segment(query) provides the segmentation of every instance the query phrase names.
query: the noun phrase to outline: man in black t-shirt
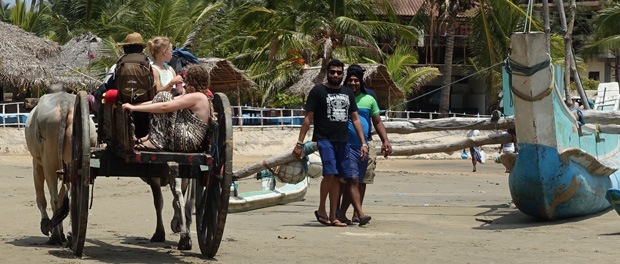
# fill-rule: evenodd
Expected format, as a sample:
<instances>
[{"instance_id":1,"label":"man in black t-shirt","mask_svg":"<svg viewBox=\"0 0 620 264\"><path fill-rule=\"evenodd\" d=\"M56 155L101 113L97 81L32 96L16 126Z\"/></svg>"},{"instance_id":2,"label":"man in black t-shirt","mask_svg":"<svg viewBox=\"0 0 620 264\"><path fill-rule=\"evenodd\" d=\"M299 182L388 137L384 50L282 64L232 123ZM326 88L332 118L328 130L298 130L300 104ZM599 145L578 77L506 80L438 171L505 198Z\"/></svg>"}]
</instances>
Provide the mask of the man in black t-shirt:
<instances>
[{"instance_id":1,"label":"man in black t-shirt","mask_svg":"<svg viewBox=\"0 0 620 264\"><path fill-rule=\"evenodd\" d=\"M305 115L295 148L292 155L298 158L302 157L303 142L311 123L314 122L313 139L317 144L323 167L323 177L320 187L320 198L318 210L314 212L317 221L325 225L340 226L347 226L336 219L336 210L338 206L340 189L340 179L335 179L335 175L344 175L349 172L348 145L348 121L350 117L361 143L361 158L365 158L368 152L368 148L359 118L353 93L346 87L341 86L344 72L344 63L336 59L329 61L328 68L327 83L315 85L309 94L305 106ZM325 205L328 194L330 199L330 211L328 216Z\"/></svg>"}]
</instances>

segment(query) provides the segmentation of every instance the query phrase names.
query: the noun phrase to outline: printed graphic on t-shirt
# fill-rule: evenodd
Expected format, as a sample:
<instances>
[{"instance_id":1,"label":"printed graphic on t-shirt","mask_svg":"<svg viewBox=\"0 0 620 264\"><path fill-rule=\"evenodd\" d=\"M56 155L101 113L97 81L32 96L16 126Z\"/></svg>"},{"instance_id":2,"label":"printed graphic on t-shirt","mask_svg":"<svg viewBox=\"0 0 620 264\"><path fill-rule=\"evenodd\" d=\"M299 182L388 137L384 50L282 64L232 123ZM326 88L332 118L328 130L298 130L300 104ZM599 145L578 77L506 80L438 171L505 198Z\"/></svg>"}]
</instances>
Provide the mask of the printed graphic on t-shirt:
<instances>
[{"instance_id":1,"label":"printed graphic on t-shirt","mask_svg":"<svg viewBox=\"0 0 620 264\"><path fill-rule=\"evenodd\" d=\"M327 106L327 117L330 121L343 122L347 122L348 120L349 97L345 94L328 94L326 98Z\"/></svg>"}]
</instances>

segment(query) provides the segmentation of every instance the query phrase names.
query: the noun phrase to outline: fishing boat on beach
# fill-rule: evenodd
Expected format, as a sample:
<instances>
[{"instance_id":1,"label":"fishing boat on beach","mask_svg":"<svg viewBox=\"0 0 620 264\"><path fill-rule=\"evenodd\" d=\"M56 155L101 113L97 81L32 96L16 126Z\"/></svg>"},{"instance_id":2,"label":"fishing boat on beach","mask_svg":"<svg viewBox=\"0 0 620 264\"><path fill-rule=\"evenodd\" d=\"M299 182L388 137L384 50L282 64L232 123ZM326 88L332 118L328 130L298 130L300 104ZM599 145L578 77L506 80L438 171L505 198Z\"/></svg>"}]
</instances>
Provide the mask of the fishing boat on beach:
<instances>
[{"instance_id":1,"label":"fishing boat on beach","mask_svg":"<svg viewBox=\"0 0 620 264\"><path fill-rule=\"evenodd\" d=\"M515 126L519 150L509 176L509 188L514 204L521 212L534 217L551 220L594 214L610 207L610 203L605 197L608 190L618 188L620 177L618 170L620 163L620 143L618 134L604 133L598 124L582 124L584 112L617 110L618 95L613 98L613 92L607 91L607 98L597 98L599 102L606 102L593 110L578 110L569 108L565 102L563 93L554 80L562 80L561 68L552 66L546 49L544 32L514 33L512 37L512 52L508 61L510 80L508 87L504 87L504 94L510 94L507 99L513 102L504 102L508 112L514 110Z\"/></svg>"}]
</instances>

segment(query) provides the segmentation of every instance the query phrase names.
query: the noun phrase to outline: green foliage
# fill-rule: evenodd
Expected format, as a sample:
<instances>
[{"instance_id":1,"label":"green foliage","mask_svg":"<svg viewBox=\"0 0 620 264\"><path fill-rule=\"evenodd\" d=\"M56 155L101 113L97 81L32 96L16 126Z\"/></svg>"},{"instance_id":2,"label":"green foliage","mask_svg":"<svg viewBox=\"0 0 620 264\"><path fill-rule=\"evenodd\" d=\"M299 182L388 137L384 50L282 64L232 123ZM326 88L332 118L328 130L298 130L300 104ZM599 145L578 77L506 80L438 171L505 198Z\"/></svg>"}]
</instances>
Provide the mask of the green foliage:
<instances>
[{"instance_id":1,"label":"green foliage","mask_svg":"<svg viewBox=\"0 0 620 264\"><path fill-rule=\"evenodd\" d=\"M276 93L273 97L270 104L272 107L281 108L298 108L302 106L303 104L303 98L299 96L290 95L285 93Z\"/></svg>"},{"instance_id":2,"label":"green foliage","mask_svg":"<svg viewBox=\"0 0 620 264\"><path fill-rule=\"evenodd\" d=\"M584 90L597 90L600 82L597 80L590 79L588 78L583 78L585 79L581 79L582 86ZM571 90L576 90L576 84L573 82L571 82L570 87Z\"/></svg>"}]
</instances>

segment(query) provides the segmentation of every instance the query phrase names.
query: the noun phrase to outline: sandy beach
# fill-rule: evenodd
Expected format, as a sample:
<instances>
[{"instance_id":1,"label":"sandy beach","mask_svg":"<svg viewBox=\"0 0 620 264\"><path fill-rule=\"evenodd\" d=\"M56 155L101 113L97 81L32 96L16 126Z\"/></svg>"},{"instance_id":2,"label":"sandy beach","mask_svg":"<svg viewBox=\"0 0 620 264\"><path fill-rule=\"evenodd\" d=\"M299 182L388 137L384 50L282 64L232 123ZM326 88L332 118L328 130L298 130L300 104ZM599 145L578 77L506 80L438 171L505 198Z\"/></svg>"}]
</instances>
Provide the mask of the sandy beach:
<instances>
[{"instance_id":1,"label":"sandy beach","mask_svg":"<svg viewBox=\"0 0 620 264\"><path fill-rule=\"evenodd\" d=\"M379 159L375 184L368 187L365 209L374 219L365 227L326 227L316 222L313 215L318 203L318 179L311 181L305 200L247 212L229 214L223 240L215 259L203 259L196 243L191 251L176 250L178 236L171 232L167 223L167 243L152 243L148 241L155 228L155 216L150 188L137 178L97 177L94 187L94 202L90 211L86 243L82 260L75 258L69 249L46 245L47 238L39 232L40 215L35 203L31 159L26 153L19 152L18 132L0 131L0 162L4 184L0 186L1 206L0 263L291 263L587 263L611 263L619 258L614 245L620 234L619 217L614 211L606 211L596 215L551 222L534 219L509 206L511 199L503 166L490 162L479 166L477 172L471 173L471 161L455 158L461 153L419 157ZM284 150L243 146L241 142L263 141L257 131L235 131L234 168L238 169ZM256 190L261 183L252 178L239 181L239 192ZM172 215L170 190L166 187L164 191L164 218L169 221ZM289 138L279 133L279 145L285 146ZM402 139L394 137L395 141L420 141L420 139ZM435 140L442 135L435 134L424 140ZM292 147L297 129L283 133L293 134ZM4 140L12 137L14 145Z\"/></svg>"}]
</instances>

